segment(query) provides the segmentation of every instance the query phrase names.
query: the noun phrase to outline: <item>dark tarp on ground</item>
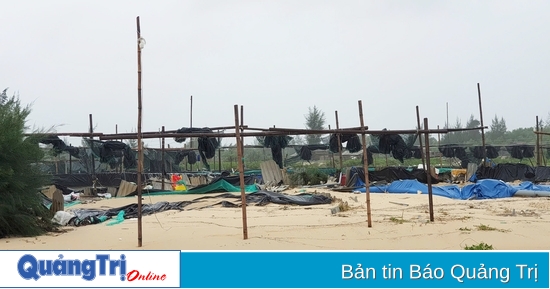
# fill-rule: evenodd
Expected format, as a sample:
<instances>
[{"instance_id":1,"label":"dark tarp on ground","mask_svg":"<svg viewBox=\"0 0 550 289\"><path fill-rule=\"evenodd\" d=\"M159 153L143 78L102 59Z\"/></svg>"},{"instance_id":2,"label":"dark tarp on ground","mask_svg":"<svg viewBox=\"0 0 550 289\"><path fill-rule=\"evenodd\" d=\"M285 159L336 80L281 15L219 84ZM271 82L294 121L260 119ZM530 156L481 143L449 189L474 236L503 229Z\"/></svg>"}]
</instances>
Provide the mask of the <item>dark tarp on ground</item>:
<instances>
[{"instance_id":1,"label":"dark tarp on ground","mask_svg":"<svg viewBox=\"0 0 550 289\"><path fill-rule=\"evenodd\" d=\"M324 195L312 194L286 195L279 193L265 191L251 193L246 195L246 200L247 204L254 204L258 206L262 206L270 203L281 204L293 204L303 206L325 204L330 204L333 200L329 197ZM238 194L220 194L222 195L200 197L192 201L170 202L159 202L152 204L142 204L142 216L169 210L184 210L187 205L207 199L231 199L240 200L241 196ZM110 217L114 217L118 215L120 211L124 211L124 219L136 218L138 213L137 204L131 204L117 208L112 208L107 210L93 209L78 209L72 210L79 219L83 219L87 217L94 217L98 218L103 216ZM218 203L224 207L234 207L240 205L225 201L221 201Z\"/></svg>"},{"instance_id":2,"label":"dark tarp on ground","mask_svg":"<svg viewBox=\"0 0 550 289\"><path fill-rule=\"evenodd\" d=\"M401 167L387 167L383 169L378 171L369 171L369 182L385 182L390 183L397 180L405 180L409 179L416 180L423 183L427 183L427 175L425 170L416 168L410 169L405 168ZM364 186L365 181L364 178L364 169L360 167L352 167L349 174L349 178L346 182L346 187L351 187ZM432 178L432 183L437 183L438 181L436 179Z\"/></svg>"},{"instance_id":3,"label":"dark tarp on ground","mask_svg":"<svg viewBox=\"0 0 550 289\"><path fill-rule=\"evenodd\" d=\"M534 167L523 164L499 164L493 167L486 167L480 166L476 172L469 181L474 181L484 179L495 179L505 181L505 182L522 181L541 182L550 181L550 167L538 166L540 167Z\"/></svg>"},{"instance_id":4,"label":"dark tarp on ground","mask_svg":"<svg viewBox=\"0 0 550 289\"><path fill-rule=\"evenodd\" d=\"M121 207L117 208L112 208L107 210L95 209L80 209L82 208L71 210L79 219L83 219L87 217L94 217L98 218L104 216L109 217L113 217L117 216L120 211L124 211L124 218L136 218L138 214L138 209L137 203L131 204ZM142 216L148 215L169 210L182 210L184 206L188 205L191 201L182 201L180 202L159 202L152 204L142 204Z\"/></svg>"}]
</instances>

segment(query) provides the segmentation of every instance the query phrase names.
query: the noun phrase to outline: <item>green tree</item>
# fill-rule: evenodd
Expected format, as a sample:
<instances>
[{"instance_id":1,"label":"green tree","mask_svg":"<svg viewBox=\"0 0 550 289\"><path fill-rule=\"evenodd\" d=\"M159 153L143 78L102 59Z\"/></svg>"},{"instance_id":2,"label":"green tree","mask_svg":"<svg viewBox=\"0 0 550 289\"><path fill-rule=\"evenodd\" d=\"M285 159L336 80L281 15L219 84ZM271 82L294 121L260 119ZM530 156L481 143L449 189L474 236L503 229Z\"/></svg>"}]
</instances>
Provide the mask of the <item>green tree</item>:
<instances>
[{"instance_id":1,"label":"green tree","mask_svg":"<svg viewBox=\"0 0 550 289\"><path fill-rule=\"evenodd\" d=\"M325 116L324 112L320 111L315 105L313 108L309 107L307 115L305 115L306 123L305 122L306 129L315 130L323 130L325 123ZM306 138L308 144L321 144L321 135L307 135Z\"/></svg>"},{"instance_id":2,"label":"green tree","mask_svg":"<svg viewBox=\"0 0 550 289\"><path fill-rule=\"evenodd\" d=\"M464 132L465 137L464 141L473 144L477 143L481 141L481 131L479 130L472 130ZM474 118L473 114L471 114L469 120L467 121L466 128L473 128L480 127L481 123L478 119Z\"/></svg>"},{"instance_id":3,"label":"green tree","mask_svg":"<svg viewBox=\"0 0 550 289\"><path fill-rule=\"evenodd\" d=\"M54 228L51 222L51 216L48 209L43 206L38 192L40 187L44 186L48 181L36 165L44 156L43 152L39 146L39 141L44 136L37 133L32 136L25 136L23 132L27 129L26 120L31 111L29 106L22 106L17 96L7 97L7 88L0 96L0 230L0 238L11 236L33 236L38 235Z\"/></svg>"},{"instance_id":4,"label":"green tree","mask_svg":"<svg viewBox=\"0 0 550 289\"><path fill-rule=\"evenodd\" d=\"M496 142L503 138L505 134L507 131L506 123L503 117L499 120L497 115L495 113L495 117L492 120L489 133L488 131L487 134L487 138L491 141Z\"/></svg>"}]
</instances>

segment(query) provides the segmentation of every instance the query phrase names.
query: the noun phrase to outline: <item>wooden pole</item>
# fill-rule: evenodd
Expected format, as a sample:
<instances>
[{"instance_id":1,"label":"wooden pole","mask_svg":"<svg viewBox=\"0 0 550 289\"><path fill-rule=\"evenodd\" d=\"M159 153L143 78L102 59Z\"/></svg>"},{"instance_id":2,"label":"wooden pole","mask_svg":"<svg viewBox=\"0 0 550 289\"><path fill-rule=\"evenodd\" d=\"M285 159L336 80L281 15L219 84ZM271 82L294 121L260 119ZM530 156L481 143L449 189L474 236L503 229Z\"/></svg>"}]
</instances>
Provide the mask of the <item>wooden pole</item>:
<instances>
[{"instance_id":1,"label":"wooden pole","mask_svg":"<svg viewBox=\"0 0 550 289\"><path fill-rule=\"evenodd\" d=\"M218 138L219 147L218 148L218 165L219 171L221 174L221 138ZM218 129L218 133L220 132Z\"/></svg>"},{"instance_id":2,"label":"wooden pole","mask_svg":"<svg viewBox=\"0 0 550 289\"><path fill-rule=\"evenodd\" d=\"M540 166L541 162L541 158L540 143L540 134L537 133L537 145L535 146L537 155L537 166ZM536 122L537 120L536 130L537 132L540 131L539 124L539 117L537 114Z\"/></svg>"},{"instance_id":3,"label":"wooden pole","mask_svg":"<svg viewBox=\"0 0 550 289\"><path fill-rule=\"evenodd\" d=\"M480 124L482 128L481 129L482 139L483 159L483 166L486 166L486 160L487 156L485 140L485 135L483 125L483 120L482 105L480 88L480 84L478 83L477 82L478 98L479 102L480 118Z\"/></svg>"},{"instance_id":4,"label":"wooden pole","mask_svg":"<svg viewBox=\"0 0 550 289\"><path fill-rule=\"evenodd\" d=\"M243 126L244 128L244 108L242 104L240 107L240 124L241 142L241 148L240 146L241 151L243 166L243 170L245 166L244 157L244 138L242 135L242 134L244 131Z\"/></svg>"},{"instance_id":5,"label":"wooden pole","mask_svg":"<svg viewBox=\"0 0 550 289\"><path fill-rule=\"evenodd\" d=\"M242 211L243 235L243 239L248 239L247 219L246 204L246 199L244 179L244 170L242 150L242 139L240 135L238 105L234 105L235 123L235 127L237 146L238 162L239 176L240 180Z\"/></svg>"},{"instance_id":6,"label":"wooden pole","mask_svg":"<svg viewBox=\"0 0 550 289\"><path fill-rule=\"evenodd\" d=\"M429 135L430 134L426 133L423 135L425 136L426 158L426 168L425 168L427 176L428 194L429 200L429 204L430 222L434 222L433 198L432 193L431 167L430 162L429 136ZM428 127L428 119L424 117L424 125L425 131Z\"/></svg>"},{"instance_id":7,"label":"wooden pole","mask_svg":"<svg viewBox=\"0 0 550 289\"><path fill-rule=\"evenodd\" d=\"M270 136L303 135L341 133L345 133L362 134L362 128L331 130L292 129L285 129L271 128L264 131L247 132L241 133L241 137ZM167 133L163 134L159 132L146 134L145 136L142 132L142 139L157 139L163 136L168 138L179 137L216 137L231 138L235 137L235 133L219 133L215 132L209 133ZM368 131L368 134L373 135L400 134L414 134L418 133L418 129L396 130L368 130L368 127L363 128ZM130 134L120 134L116 135L112 134L100 134L99 137L101 140L124 139L137 139L137 133L132 133ZM474 128L450 129L443 129L439 130L433 129L428 131L431 134L456 132L457 131L471 131L475 130L479 131L482 127L476 127ZM87 133L84 135L88 136L91 134ZM426 132L425 130L421 130L422 133Z\"/></svg>"},{"instance_id":8,"label":"wooden pole","mask_svg":"<svg viewBox=\"0 0 550 289\"><path fill-rule=\"evenodd\" d=\"M95 167L94 148L93 136L94 135L90 135L90 142L91 154L92 178L95 178ZM89 114L89 130L90 134L94 133L93 132L93 121L92 114Z\"/></svg>"},{"instance_id":9,"label":"wooden pole","mask_svg":"<svg viewBox=\"0 0 550 289\"><path fill-rule=\"evenodd\" d=\"M72 156L73 155L69 154L69 174L72 174ZM68 145L71 146L71 144Z\"/></svg>"},{"instance_id":10,"label":"wooden pole","mask_svg":"<svg viewBox=\"0 0 550 289\"><path fill-rule=\"evenodd\" d=\"M141 79L141 45L140 20L139 15L136 19L137 29L137 43L138 65L138 118L137 131L138 153L137 178L138 211L138 247L142 247L142 180L141 180L143 168L143 148L141 131L142 119L142 102Z\"/></svg>"},{"instance_id":11,"label":"wooden pole","mask_svg":"<svg viewBox=\"0 0 550 289\"><path fill-rule=\"evenodd\" d=\"M449 119L449 110L448 101L446 104L446 127L444 128L448 129L450 128Z\"/></svg>"},{"instance_id":12,"label":"wooden pole","mask_svg":"<svg viewBox=\"0 0 550 289\"><path fill-rule=\"evenodd\" d=\"M368 228L372 227L371 213L370 196L370 185L368 173L368 169L369 165L368 164L367 149L366 136L365 132L363 116L362 101L360 100L358 101L359 111L360 123L362 130L363 153L364 165L363 163L364 173L366 193L367 216Z\"/></svg>"},{"instance_id":13,"label":"wooden pole","mask_svg":"<svg viewBox=\"0 0 550 289\"><path fill-rule=\"evenodd\" d=\"M165 165L165 139L166 138L162 137L161 150L162 167L161 184L161 189L164 190L165 190L165 176L166 172ZM162 126L162 133L166 132L165 131L165 126Z\"/></svg>"},{"instance_id":14,"label":"wooden pole","mask_svg":"<svg viewBox=\"0 0 550 289\"><path fill-rule=\"evenodd\" d=\"M341 173L344 173L342 172L343 168L343 161L342 152L341 137L340 133L337 133L338 147L339 158L340 164L339 168ZM337 131L339 128L339 124L338 111L335 111L336 127Z\"/></svg>"},{"instance_id":15,"label":"wooden pole","mask_svg":"<svg viewBox=\"0 0 550 289\"><path fill-rule=\"evenodd\" d=\"M422 136L420 132L416 135L418 135L420 149L422 161L423 168L427 167L426 166L425 157L426 159L424 152L423 153ZM419 106L416 106L417 125L417 126L420 131L421 127L419 110Z\"/></svg>"},{"instance_id":16,"label":"wooden pole","mask_svg":"<svg viewBox=\"0 0 550 289\"><path fill-rule=\"evenodd\" d=\"M190 99L190 128L194 127L193 126L192 122L193 108L193 97L191 94ZM193 149L193 137L190 137L189 143L190 147L190 149ZM190 165L190 169L192 172L193 168L193 166L191 163ZM186 170L187 168L187 163L186 165ZM197 166L198 168L198 165Z\"/></svg>"},{"instance_id":17,"label":"wooden pole","mask_svg":"<svg viewBox=\"0 0 550 289\"><path fill-rule=\"evenodd\" d=\"M334 154L329 148L329 154L331 161L333 170L335 167L335 163ZM329 131L331 129L331 125L329 123L328 127Z\"/></svg>"},{"instance_id":18,"label":"wooden pole","mask_svg":"<svg viewBox=\"0 0 550 289\"><path fill-rule=\"evenodd\" d=\"M122 163L124 159L122 156L121 160L121 164L117 167L116 171L118 172L119 169L121 173L122 171ZM118 124L115 124L115 135L119 134L118 133ZM122 142L122 138L120 141Z\"/></svg>"},{"instance_id":19,"label":"wooden pole","mask_svg":"<svg viewBox=\"0 0 550 289\"><path fill-rule=\"evenodd\" d=\"M438 132L438 149L441 145L440 132L439 134ZM443 164L442 161L442 155L440 152L440 164L441 168ZM439 125L437 127L439 130Z\"/></svg>"}]
</instances>

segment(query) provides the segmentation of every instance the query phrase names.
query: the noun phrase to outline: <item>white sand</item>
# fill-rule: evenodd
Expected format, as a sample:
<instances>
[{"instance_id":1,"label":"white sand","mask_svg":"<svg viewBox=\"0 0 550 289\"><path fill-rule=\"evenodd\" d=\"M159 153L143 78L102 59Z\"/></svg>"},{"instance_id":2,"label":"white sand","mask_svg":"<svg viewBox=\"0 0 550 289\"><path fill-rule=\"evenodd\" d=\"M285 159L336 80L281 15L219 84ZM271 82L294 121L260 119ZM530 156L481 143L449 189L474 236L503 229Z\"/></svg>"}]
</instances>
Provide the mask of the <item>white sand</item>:
<instances>
[{"instance_id":1,"label":"white sand","mask_svg":"<svg viewBox=\"0 0 550 289\"><path fill-rule=\"evenodd\" d=\"M265 206L247 206L249 240L243 240L241 209L217 207L185 211L167 211L143 217L143 249L210 250L371 250L390 249L413 250L417 249L440 250L461 250L464 246L485 242L500 250L519 250L548 249L548 239L550 235L550 198L513 198L493 200L461 201L434 196L435 222L429 224L428 195L371 193L372 228L367 227L365 194L341 193L317 189L318 192L327 192L349 203L350 210L332 215L330 209L338 204L303 207L272 204ZM97 250L108 249L137 249L137 219L129 219L120 224L108 226L104 223L74 228L66 233L50 234L34 238L20 238L0 239L0 249L6 250L81 249ZM112 208L138 202L136 197L103 200L90 204L78 205L67 209L82 207L93 208ZM205 195L173 195L169 196L144 196L144 203L189 200ZM475 228L482 224L498 229L493 231L486 231ZM290 194L297 193L297 189L290 189L284 192ZM389 202L405 203L409 206L393 204ZM310 193L316 189L306 189ZM515 216L510 215L515 209Z\"/></svg>"}]
</instances>

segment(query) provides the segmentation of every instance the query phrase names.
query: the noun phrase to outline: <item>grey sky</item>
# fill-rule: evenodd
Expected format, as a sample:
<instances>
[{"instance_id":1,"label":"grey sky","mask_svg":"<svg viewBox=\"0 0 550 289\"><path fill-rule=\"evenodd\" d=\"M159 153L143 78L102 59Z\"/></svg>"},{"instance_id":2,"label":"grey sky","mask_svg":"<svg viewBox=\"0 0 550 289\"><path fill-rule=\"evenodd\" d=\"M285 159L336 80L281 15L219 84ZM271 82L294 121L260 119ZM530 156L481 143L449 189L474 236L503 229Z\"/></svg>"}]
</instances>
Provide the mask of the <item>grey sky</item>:
<instances>
[{"instance_id":1,"label":"grey sky","mask_svg":"<svg viewBox=\"0 0 550 289\"><path fill-rule=\"evenodd\" d=\"M416 123L415 105L420 106L421 117L429 117L430 126L444 126L446 117L445 106L449 102L449 118L452 125L459 117L464 125L471 113L479 119L476 82L481 84L485 125L489 125L495 114L505 117L509 129L534 126L536 114L545 120L550 110L550 52L550 2L546 1L191 1L22 1L2 2L2 27L0 31L0 88L10 87L9 93L19 93L23 103L34 102L29 124L44 127L59 125L57 132L84 132L88 130L88 115L92 113L98 132L114 133L116 123L120 132L129 132L137 128L137 85L136 16L140 16L142 35L147 43L142 53L143 73L143 131L157 131L163 124L168 130L189 126L189 98L193 95L193 127L227 126L234 124L233 104L244 105L245 123L252 127L280 127L303 128L308 107L315 105L325 112L328 124L335 125L334 110L338 110L341 128L359 126L357 100L363 100L366 124L372 129L413 129Z\"/></svg>"}]
</instances>

